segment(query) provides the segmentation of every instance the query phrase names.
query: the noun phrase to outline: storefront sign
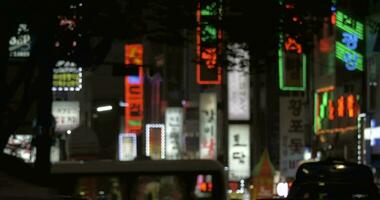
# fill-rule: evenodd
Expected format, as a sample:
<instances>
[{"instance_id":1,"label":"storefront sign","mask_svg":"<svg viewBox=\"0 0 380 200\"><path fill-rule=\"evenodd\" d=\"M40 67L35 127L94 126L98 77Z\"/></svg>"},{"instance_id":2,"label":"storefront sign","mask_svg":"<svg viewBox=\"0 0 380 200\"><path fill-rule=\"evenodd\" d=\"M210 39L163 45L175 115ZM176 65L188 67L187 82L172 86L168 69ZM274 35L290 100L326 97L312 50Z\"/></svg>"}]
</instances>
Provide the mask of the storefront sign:
<instances>
[{"instance_id":1,"label":"storefront sign","mask_svg":"<svg viewBox=\"0 0 380 200\"><path fill-rule=\"evenodd\" d=\"M129 134L123 133L119 135L119 160L123 161L134 160L137 155L137 145L136 134Z\"/></svg>"},{"instance_id":2,"label":"storefront sign","mask_svg":"<svg viewBox=\"0 0 380 200\"><path fill-rule=\"evenodd\" d=\"M164 159L165 159L165 125L163 124L146 124L146 130L145 128L146 134L146 155L155 160Z\"/></svg>"},{"instance_id":3,"label":"storefront sign","mask_svg":"<svg viewBox=\"0 0 380 200\"><path fill-rule=\"evenodd\" d=\"M65 60L58 60L53 70L53 85L52 90L55 91L80 91L82 87L82 68L77 66L78 65L74 62Z\"/></svg>"},{"instance_id":4,"label":"storefront sign","mask_svg":"<svg viewBox=\"0 0 380 200\"><path fill-rule=\"evenodd\" d=\"M9 56L12 58L25 58L30 56L31 46L31 36L29 32L29 28L27 24L23 23L19 24L16 35L10 37L9 44Z\"/></svg>"}]
</instances>

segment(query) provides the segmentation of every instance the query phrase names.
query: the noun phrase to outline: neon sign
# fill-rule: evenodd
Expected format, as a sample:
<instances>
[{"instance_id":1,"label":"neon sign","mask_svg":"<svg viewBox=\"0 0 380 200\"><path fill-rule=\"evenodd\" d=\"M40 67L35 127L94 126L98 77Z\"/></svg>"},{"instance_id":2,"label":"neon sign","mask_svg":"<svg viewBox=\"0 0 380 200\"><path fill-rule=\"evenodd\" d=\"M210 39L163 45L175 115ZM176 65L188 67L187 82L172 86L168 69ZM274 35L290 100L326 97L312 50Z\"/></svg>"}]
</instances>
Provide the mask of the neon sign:
<instances>
[{"instance_id":1,"label":"neon sign","mask_svg":"<svg viewBox=\"0 0 380 200\"><path fill-rule=\"evenodd\" d=\"M125 76L125 102L127 103L125 109L125 132L130 133L140 134L142 130L143 113L144 109L144 103L143 99L144 95L144 89L143 85L144 81L144 77L142 65L143 63L143 46L140 44L132 44L130 45L126 45L125 50L125 65L137 65L138 69L138 75L131 75Z\"/></svg>"},{"instance_id":2,"label":"neon sign","mask_svg":"<svg viewBox=\"0 0 380 200\"><path fill-rule=\"evenodd\" d=\"M345 68L349 71L355 71L356 69L363 72L363 55L357 51L360 51L363 42L364 36L364 26L361 22L357 21L345 14L340 11L337 11L336 16L336 25L339 31L338 35L336 43L336 58L341 61L345 64Z\"/></svg>"},{"instance_id":3,"label":"neon sign","mask_svg":"<svg viewBox=\"0 0 380 200\"><path fill-rule=\"evenodd\" d=\"M9 44L9 56L12 57L20 57L24 58L30 56L31 46L31 36L29 32L29 29L27 24L21 23L23 24L19 24L16 35L10 37Z\"/></svg>"},{"instance_id":4,"label":"neon sign","mask_svg":"<svg viewBox=\"0 0 380 200\"><path fill-rule=\"evenodd\" d=\"M151 157L151 158L156 160L159 159L165 159L165 142L165 125L163 124L147 124L145 129L146 133L146 155Z\"/></svg>"},{"instance_id":5,"label":"neon sign","mask_svg":"<svg viewBox=\"0 0 380 200\"><path fill-rule=\"evenodd\" d=\"M222 77L221 76L221 69L219 61L219 57L221 56L221 44L222 32L219 27L219 23L221 19L221 3L217 0L198 1L196 16L197 20L197 31L196 35L197 51L197 63L196 67L197 73L197 84L221 84Z\"/></svg>"},{"instance_id":6,"label":"neon sign","mask_svg":"<svg viewBox=\"0 0 380 200\"><path fill-rule=\"evenodd\" d=\"M302 46L293 39L289 37L287 42L279 48L278 52L279 60L278 58L279 72L279 86L281 90L294 91L304 91L306 87L306 61L307 63L306 55L302 53ZM280 43L282 43L282 36L280 36ZM281 47L284 46L285 48Z\"/></svg>"},{"instance_id":7,"label":"neon sign","mask_svg":"<svg viewBox=\"0 0 380 200\"><path fill-rule=\"evenodd\" d=\"M315 94L315 122L314 126L316 134L343 132L348 131L355 130L358 114L359 116L360 110L359 102L360 98L359 95L348 94L336 96L335 92L335 88L330 88L330 90L317 91Z\"/></svg>"}]
</instances>

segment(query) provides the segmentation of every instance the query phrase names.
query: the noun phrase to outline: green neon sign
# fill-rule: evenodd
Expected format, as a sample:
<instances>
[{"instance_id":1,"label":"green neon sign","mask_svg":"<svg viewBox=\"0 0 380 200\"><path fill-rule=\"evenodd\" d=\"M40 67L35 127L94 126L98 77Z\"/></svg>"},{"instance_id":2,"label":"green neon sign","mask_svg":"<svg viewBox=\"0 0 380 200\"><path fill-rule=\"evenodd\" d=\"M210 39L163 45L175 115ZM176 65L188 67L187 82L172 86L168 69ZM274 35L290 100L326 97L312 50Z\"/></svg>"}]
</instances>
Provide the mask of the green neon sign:
<instances>
[{"instance_id":1,"label":"green neon sign","mask_svg":"<svg viewBox=\"0 0 380 200\"><path fill-rule=\"evenodd\" d=\"M364 27L363 23L360 22L355 20L347 15L346 15L340 11L337 11L336 18L336 26L346 32L358 36L359 39L363 40L364 38Z\"/></svg>"},{"instance_id":2,"label":"green neon sign","mask_svg":"<svg viewBox=\"0 0 380 200\"><path fill-rule=\"evenodd\" d=\"M346 54L351 54L349 55L357 56L358 59L356 61L356 69L363 71L363 55L357 52L350 49L340 42L337 41L336 44L336 57L340 60L344 62L345 61L344 58Z\"/></svg>"},{"instance_id":3,"label":"green neon sign","mask_svg":"<svg viewBox=\"0 0 380 200\"><path fill-rule=\"evenodd\" d=\"M296 86L287 86L285 82L284 72L285 62L285 57L284 52L282 48L281 47L278 51L278 57L279 75L279 86L281 90L286 91L304 91L306 88L306 66L307 62L306 55L304 54L300 55L302 56L302 85L298 87Z\"/></svg>"}]
</instances>

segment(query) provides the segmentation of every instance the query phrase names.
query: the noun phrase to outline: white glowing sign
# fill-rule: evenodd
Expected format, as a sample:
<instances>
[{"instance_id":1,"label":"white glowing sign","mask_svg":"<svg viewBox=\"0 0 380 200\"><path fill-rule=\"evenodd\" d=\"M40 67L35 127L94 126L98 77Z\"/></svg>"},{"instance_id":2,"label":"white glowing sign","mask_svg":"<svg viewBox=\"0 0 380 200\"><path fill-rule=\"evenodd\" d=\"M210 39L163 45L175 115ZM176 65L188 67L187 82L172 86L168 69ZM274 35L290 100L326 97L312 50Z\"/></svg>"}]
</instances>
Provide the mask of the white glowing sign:
<instances>
[{"instance_id":1,"label":"white glowing sign","mask_svg":"<svg viewBox=\"0 0 380 200\"><path fill-rule=\"evenodd\" d=\"M72 130L78 127L80 122L80 107L79 102L73 101L54 101L52 104L52 115L54 116L56 123L55 130L58 132L65 132L68 130Z\"/></svg>"},{"instance_id":2,"label":"white glowing sign","mask_svg":"<svg viewBox=\"0 0 380 200\"><path fill-rule=\"evenodd\" d=\"M161 159L165 159L165 125L163 124L146 124L146 130L145 128L146 134L146 156L148 156L155 160Z\"/></svg>"},{"instance_id":3,"label":"white glowing sign","mask_svg":"<svg viewBox=\"0 0 380 200\"><path fill-rule=\"evenodd\" d=\"M80 91L82 87L82 68L77 66L78 65L74 62L62 60L58 60L53 70L53 85L52 90L55 91Z\"/></svg>"},{"instance_id":4,"label":"white glowing sign","mask_svg":"<svg viewBox=\"0 0 380 200\"><path fill-rule=\"evenodd\" d=\"M35 161L36 155L36 149L32 146L32 142L33 136L31 135L11 135L8 140L8 142L3 152L6 154L14 156L19 158L23 160L28 163L32 163Z\"/></svg>"},{"instance_id":5,"label":"white glowing sign","mask_svg":"<svg viewBox=\"0 0 380 200\"><path fill-rule=\"evenodd\" d=\"M25 58L30 56L31 46L31 37L29 33L29 30L28 25L23 23L24 24L19 24L18 29L16 35L10 37L9 44L9 57Z\"/></svg>"},{"instance_id":6,"label":"white glowing sign","mask_svg":"<svg viewBox=\"0 0 380 200\"><path fill-rule=\"evenodd\" d=\"M280 162L280 170L285 177L295 178L297 167L304 158L304 153L305 143L304 139L305 125L306 122L305 117L305 108L302 96L294 96L292 97L280 97Z\"/></svg>"},{"instance_id":7,"label":"white glowing sign","mask_svg":"<svg viewBox=\"0 0 380 200\"><path fill-rule=\"evenodd\" d=\"M229 180L240 181L238 180L249 178L250 176L250 126L248 125L238 124L240 125L229 125L228 134L228 149L229 155L228 159L229 173Z\"/></svg>"},{"instance_id":8,"label":"white glowing sign","mask_svg":"<svg viewBox=\"0 0 380 200\"><path fill-rule=\"evenodd\" d=\"M136 134L132 134L122 133L123 134L119 134L119 160L124 161L134 160L137 155L137 143Z\"/></svg>"},{"instance_id":9,"label":"white glowing sign","mask_svg":"<svg viewBox=\"0 0 380 200\"><path fill-rule=\"evenodd\" d=\"M247 49L247 45L245 44L234 43L227 46L228 51L227 55L228 65L228 120L250 120L250 80L249 69L250 65L249 60L250 59L249 52Z\"/></svg>"},{"instance_id":10,"label":"white glowing sign","mask_svg":"<svg viewBox=\"0 0 380 200\"><path fill-rule=\"evenodd\" d=\"M200 153L200 159L217 159L217 154L216 150L217 146L217 98L216 93L202 93L200 96Z\"/></svg>"},{"instance_id":11,"label":"white glowing sign","mask_svg":"<svg viewBox=\"0 0 380 200\"><path fill-rule=\"evenodd\" d=\"M183 129L183 109L179 107L170 107L166 109L165 119L166 135L166 158L169 159L180 159L180 154Z\"/></svg>"}]
</instances>

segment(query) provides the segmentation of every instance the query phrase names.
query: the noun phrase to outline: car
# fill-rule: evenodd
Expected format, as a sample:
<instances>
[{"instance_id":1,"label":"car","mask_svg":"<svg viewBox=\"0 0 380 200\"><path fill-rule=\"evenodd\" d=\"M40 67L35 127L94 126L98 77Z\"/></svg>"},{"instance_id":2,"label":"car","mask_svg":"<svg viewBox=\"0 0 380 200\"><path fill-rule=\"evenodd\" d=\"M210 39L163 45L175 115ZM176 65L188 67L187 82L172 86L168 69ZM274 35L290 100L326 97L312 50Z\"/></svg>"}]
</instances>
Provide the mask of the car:
<instances>
[{"instance_id":1,"label":"car","mask_svg":"<svg viewBox=\"0 0 380 200\"><path fill-rule=\"evenodd\" d=\"M52 177L55 184L53 187L57 189L60 195L76 198L89 199L116 200L138 200L143 199L156 200L224 200L228 197L226 188L227 184L226 173L223 166L218 161L210 160L135 160L133 161L85 161L63 162L53 164L52 169Z\"/></svg>"},{"instance_id":2,"label":"car","mask_svg":"<svg viewBox=\"0 0 380 200\"><path fill-rule=\"evenodd\" d=\"M299 199L334 200L352 200L356 199L375 200L379 200L380 198L378 189L374 182L374 178L371 170L368 166L342 160L330 159L329 160L314 162L302 163L297 170L296 177L289 191L288 199L294 200Z\"/></svg>"}]
</instances>

